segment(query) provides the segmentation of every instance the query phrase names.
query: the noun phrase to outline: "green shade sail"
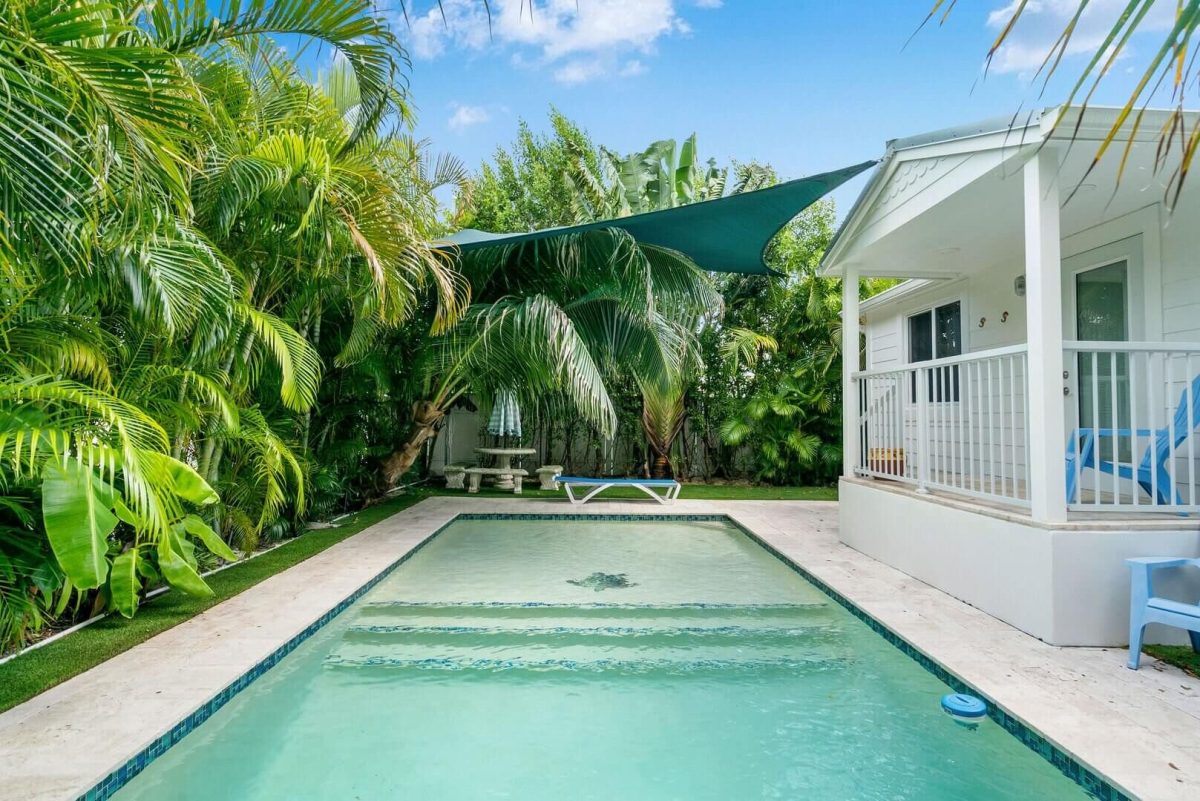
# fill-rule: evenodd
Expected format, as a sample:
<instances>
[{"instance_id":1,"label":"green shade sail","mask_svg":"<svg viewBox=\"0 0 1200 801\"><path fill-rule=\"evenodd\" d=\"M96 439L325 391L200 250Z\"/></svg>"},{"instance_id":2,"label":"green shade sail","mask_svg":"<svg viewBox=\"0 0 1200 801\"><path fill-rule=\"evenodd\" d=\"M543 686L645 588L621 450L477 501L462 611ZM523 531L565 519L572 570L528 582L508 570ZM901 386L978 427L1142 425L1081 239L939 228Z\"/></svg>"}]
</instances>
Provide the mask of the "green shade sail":
<instances>
[{"instance_id":1,"label":"green shade sail","mask_svg":"<svg viewBox=\"0 0 1200 801\"><path fill-rule=\"evenodd\" d=\"M838 170L782 183L763 189L673 208L609 220L521 233L496 234L470 229L461 230L435 246L447 249L454 247L469 251L491 246L510 245L596 229L619 228L628 232L639 242L673 249L684 253L703 269L718 272L765 274L770 272L764 261L764 252L771 238L796 215L831 191L876 163L872 160Z\"/></svg>"}]
</instances>

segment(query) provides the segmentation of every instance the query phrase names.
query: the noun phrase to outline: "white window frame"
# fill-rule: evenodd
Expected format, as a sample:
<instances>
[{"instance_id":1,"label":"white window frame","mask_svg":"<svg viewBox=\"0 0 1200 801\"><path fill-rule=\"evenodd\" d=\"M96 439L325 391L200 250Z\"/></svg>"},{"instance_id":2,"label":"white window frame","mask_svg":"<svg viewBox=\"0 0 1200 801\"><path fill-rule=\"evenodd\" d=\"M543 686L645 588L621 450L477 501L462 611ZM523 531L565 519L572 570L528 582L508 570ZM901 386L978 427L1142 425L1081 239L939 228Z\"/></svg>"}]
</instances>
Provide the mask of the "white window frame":
<instances>
[{"instance_id":1,"label":"white window frame","mask_svg":"<svg viewBox=\"0 0 1200 801\"><path fill-rule=\"evenodd\" d=\"M965 322L968 317L966 300L961 296L945 297L938 300L904 312L902 320L903 351L904 363L908 365L922 364L923 362L913 361L911 353L911 338L909 322L911 318L926 313L935 313L936 309L958 303L960 308L959 325L960 354L968 354L967 329ZM939 358L936 354L936 338L931 343L932 347L933 359ZM935 336L935 327L931 325L931 336Z\"/></svg>"}]
</instances>

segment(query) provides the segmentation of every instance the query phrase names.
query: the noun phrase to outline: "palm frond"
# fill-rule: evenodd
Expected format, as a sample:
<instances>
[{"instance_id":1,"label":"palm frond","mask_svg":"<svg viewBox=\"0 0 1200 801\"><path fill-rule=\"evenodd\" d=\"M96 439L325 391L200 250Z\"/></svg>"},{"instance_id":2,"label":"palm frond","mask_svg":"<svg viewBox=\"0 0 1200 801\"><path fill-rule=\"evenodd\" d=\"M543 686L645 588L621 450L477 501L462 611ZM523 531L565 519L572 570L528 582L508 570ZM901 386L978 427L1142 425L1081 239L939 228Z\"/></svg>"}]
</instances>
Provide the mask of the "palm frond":
<instances>
[{"instance_id":1,"label":"palm frond","mask_svg":"<svg viewBox=\"0 0 1200 801\"><path fill-rule=\"evenodd\" d=\"M475 388L483 392L503 388L512 389L531 399L544 392L561 391L572 400L581 415L603 432L610 433L616 428L616 416L600 371L568 314L548 297L536 295L523 298L506 298L491 304L472 307L464 319L437 343L438 359L447 378L442 383Z\"/></svg>"},{"instance_id":2,"label":"palm frond","mask_svg":"<svg viewBox=\"0 0 1200 801\"><path fill-rule=\"evenodd\" d=\"M281 398L288 407L301 412L310 407L315 399L322 371L320 355L291 326L272 314L243 304L237 310L251 325L258 338L264 345L279 369L281 377Z\"/></svg>"},{"instance_id":3,"label":"palm frond","mask_svg":"<svg viewBox=\"0 0 1200 801\"><path fill-rule=\"evenodd\" d=\"M206 0L163 0L151 6L143 21L157 44L170 53L195 52L232 40L256 37L266 34L303 36L322 41L336 49L346 60L353 71L359 97L355 130L345 146L350 147L378 125L389 114L401 110L395 89L409 60L387 23L368 0L222 0L216 7Z\"/></svg>"}]
</instances>

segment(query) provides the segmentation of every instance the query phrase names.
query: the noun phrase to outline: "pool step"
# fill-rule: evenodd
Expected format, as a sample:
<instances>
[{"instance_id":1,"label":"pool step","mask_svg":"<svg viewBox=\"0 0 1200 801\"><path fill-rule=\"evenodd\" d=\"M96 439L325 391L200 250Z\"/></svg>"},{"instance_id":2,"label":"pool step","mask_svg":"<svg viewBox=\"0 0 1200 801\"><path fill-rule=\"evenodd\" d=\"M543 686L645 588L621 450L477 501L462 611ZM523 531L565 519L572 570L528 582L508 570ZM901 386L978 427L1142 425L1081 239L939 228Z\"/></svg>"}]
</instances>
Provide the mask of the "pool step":
<instances>
[{"instance_id":1,"label":"pool step","mask_svg":"<svg viewBox=\"0 0 1200 801\"><path fill-rule=\"evenodd\" d=\"M845 652L840 618L825 604L740 605L508 604L430 604L387 602L363 606L325 663L331 669L360 668L463 671L468 670L600 671L692 673L715 670L820 670L841 667L850 655Z\"/></svg>"},{"instance_id":2,"label":"pool step","mask_svg":"<svg viewBox=\"0 0 1200 801\"><path fill-rule=\"evenodd\" d=\"M587 605L530 603L526 604L377 602L364 605L357 610L357 618L366 623L388 623L424 626L445 625L448 618L452 625L523 627L527 625L576 626L585 620L596 626L659 627L749 625L801 625L837 619L830 604L825 602L798 604L688 604L666 605L610 604L599 603Z\"/></svg>"},{"instance_id":3,"label":"pool step","mask_svg":"<svg viewBox=\"0 0 1200 801\"><path fill-rule=\"evenodd\" d=\"M325 661L328 668L380 671L455 671L495 672L522 671L553 673L600 673L693 675L708 672L744 672L785 671L791 674L845 669L852 661L850 657L838 656L811 657L793 656L723 658L711 655L688 658L666 658L647 655L634 658L594 655L589 658L575 658L567 656L546 656L538 658L530 656L496 657L460 655L449 656L405 657L380 654L353 656L334 654Z\"/></svg>"},{"instance_id":4,"label":"pool step","mask_svg":"<svg viewBox=\"0 0 1200 801\"><path fill-rule=\"evenodd\" d=\"M566 647L581 645L593 647L610 647L616 645L635 645L639 647L725 645L741 647L810 645L818 640L836 641L841 633L839 627L819 624L806 626L758 627L727 625L675 627L639 626L538 625L521 627L464 625L417 626L413 625L357 625L348 629L342 637L345 642L394 646L412 646L416 645L451 646L466 643L473 647L501 648Z\"/></svg>"}]
</instances>

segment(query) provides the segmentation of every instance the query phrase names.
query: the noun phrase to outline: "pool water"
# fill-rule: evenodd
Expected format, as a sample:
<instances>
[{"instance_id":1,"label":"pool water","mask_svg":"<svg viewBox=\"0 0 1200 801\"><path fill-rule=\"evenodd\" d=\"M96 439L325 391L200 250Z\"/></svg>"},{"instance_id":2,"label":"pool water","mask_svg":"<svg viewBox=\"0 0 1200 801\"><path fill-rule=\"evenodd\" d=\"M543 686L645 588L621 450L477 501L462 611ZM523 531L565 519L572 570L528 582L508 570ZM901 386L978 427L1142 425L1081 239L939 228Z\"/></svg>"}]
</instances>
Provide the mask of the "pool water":
<instances>
[{"instance_id":1,"label":"pool water","mask_svg":"<svg viewBox=\"0 0 1200 801\"><path fill-rule=\"evenodd\" d=\"M457 520L384 580L143 771L115 795L120 800L334 799L338 801L519 799L523 801L801 799L948 799L1086 799L1080 788L991 721L972 731L956 725L938 707L948 687L727 522Z\"/></svg>"}]
</instances>

